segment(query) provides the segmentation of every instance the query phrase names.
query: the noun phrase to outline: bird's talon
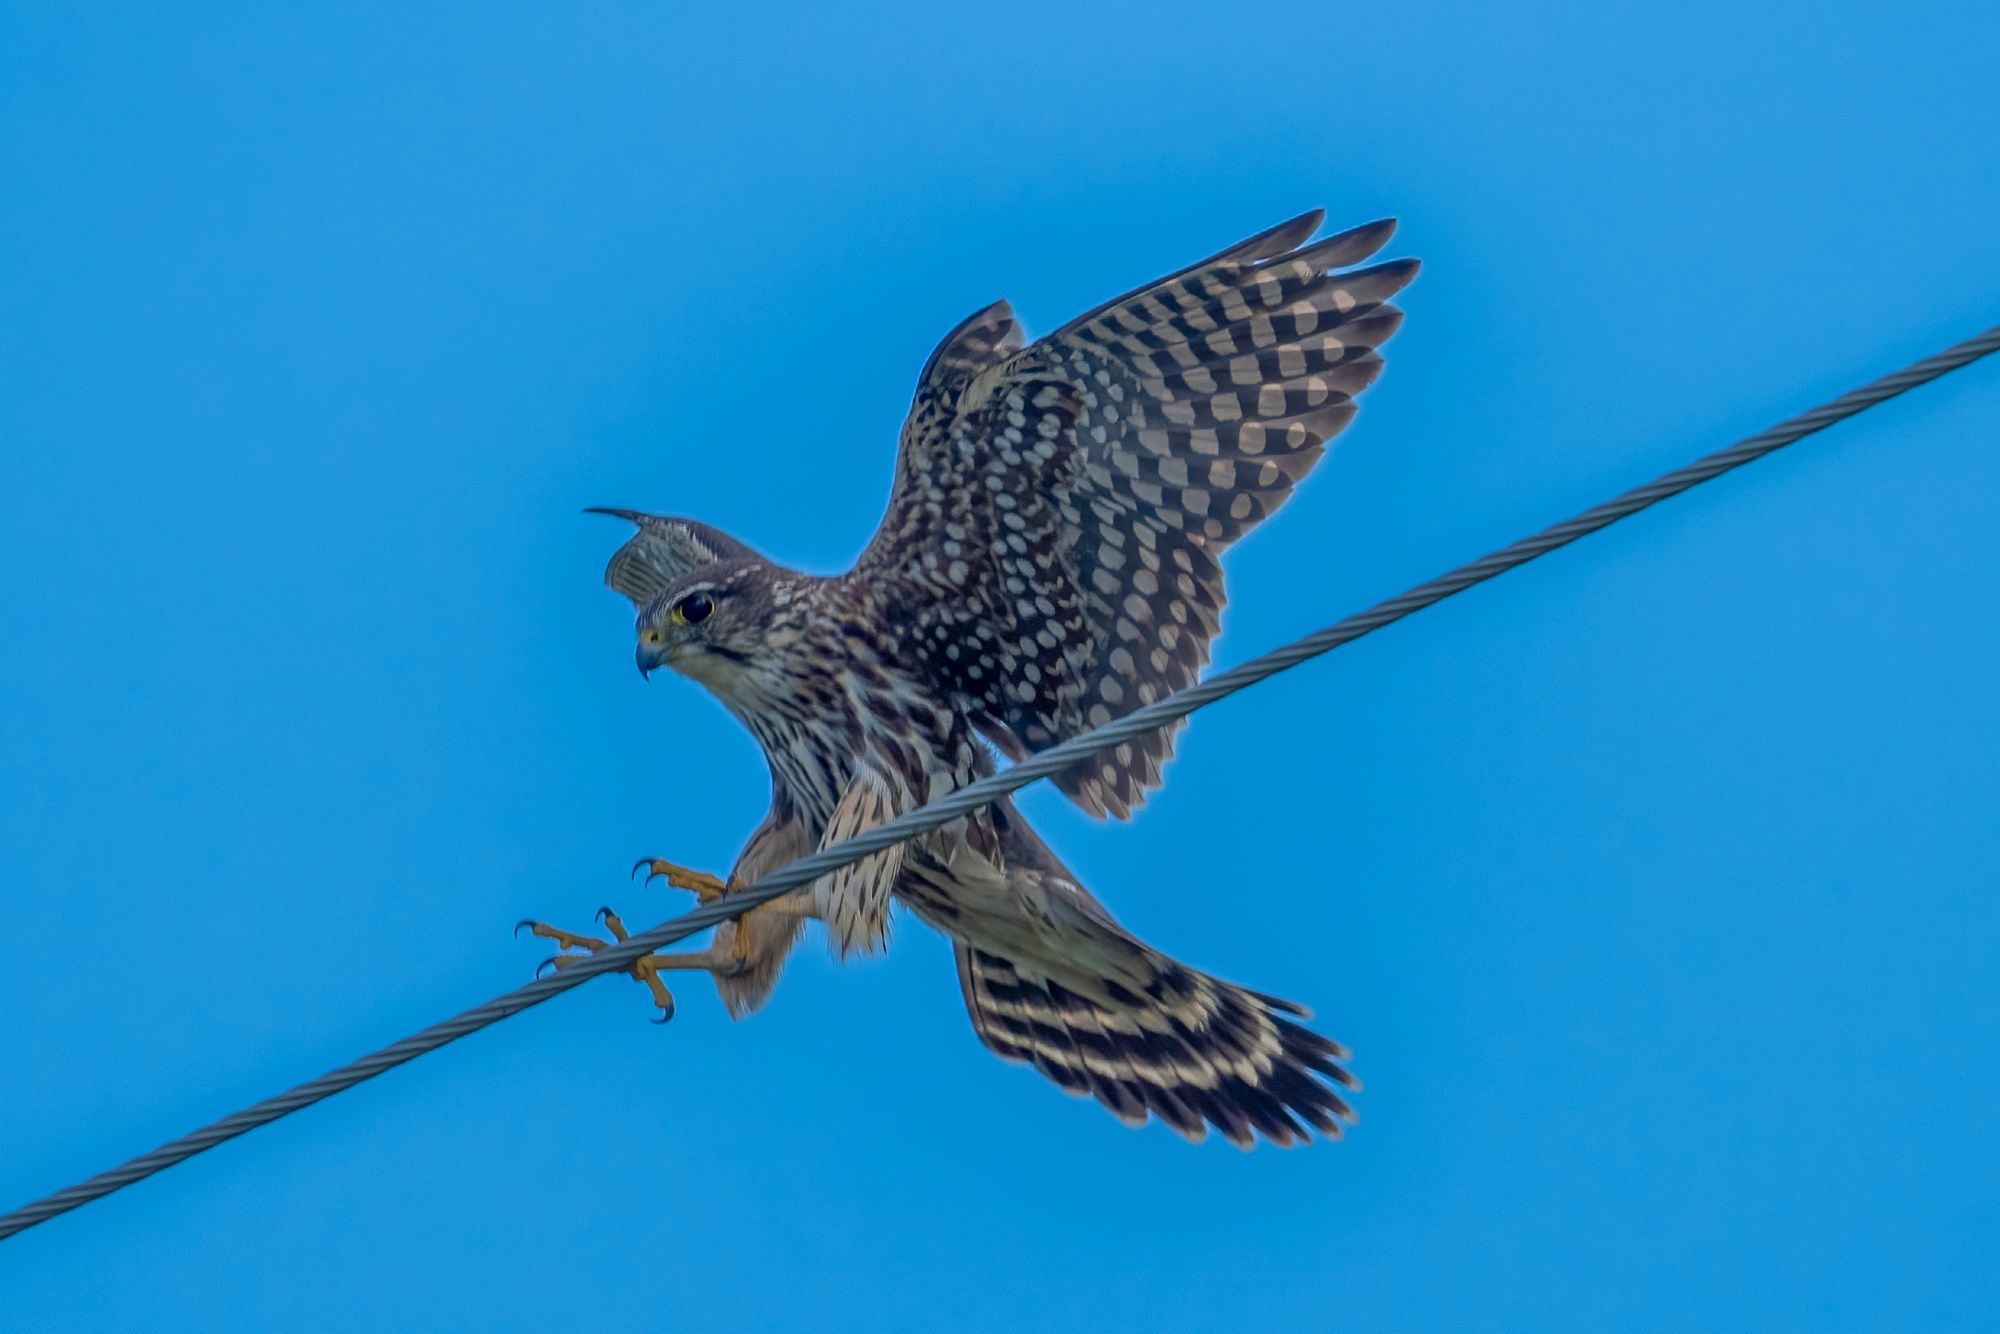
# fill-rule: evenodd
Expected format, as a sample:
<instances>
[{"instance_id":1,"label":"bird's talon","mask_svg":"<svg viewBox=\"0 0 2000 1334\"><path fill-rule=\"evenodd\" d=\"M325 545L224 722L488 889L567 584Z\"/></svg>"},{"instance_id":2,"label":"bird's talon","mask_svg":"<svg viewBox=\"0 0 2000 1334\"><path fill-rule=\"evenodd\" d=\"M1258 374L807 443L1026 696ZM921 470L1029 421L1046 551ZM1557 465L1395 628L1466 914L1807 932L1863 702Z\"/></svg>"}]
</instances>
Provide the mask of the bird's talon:
<instances>
[{"instance_id":1,"label":"bird's talon","mask_svg":"<svg viewBox=\"0 0 2000 1334\"><path fill-rule=\"evenodd\" d=\"M648 987L659 1015L653 1022L664 1024L673 1018L678 1007L661 974L664 968L700 968L715 971L708 952L700 954L646 955L617 969ZM542 961L535 970L536 978L572 967L613 945L599 936L571 933L534 919L524 919L515 930L526 930L536 937L553 942L559 953ZM607 905L596 910L595 919L615 941L623 943L632 937L615 909ZM687 874L676 867L675 874Z\"/></svg>"},{"instance_id":2,"label":"bird's talon","mask_svg":"<svg viewBox=\"0 0 2000 1334\"><path fill-rule=\"evenodd\" d=\"M532 930L538 923L533 919L522 919L514 925L512 935L517 939L523 929L527 929Z\"/></svg>"},{"instance_id":3,"label":"bird's talon","mask_svg":"<svg viewBox=\"0 0 2000 1334\"><path fill-rule=\"evenodd\" d=\"M655 878L664 878L671 887L694 893L700 902L706 903L726 895L727 887L723 880L709 873L696 871L661 858L645 858L633 869L636 876L639 867L651 867L643 882L648 889Z\"/></svg>"}]
</instances>

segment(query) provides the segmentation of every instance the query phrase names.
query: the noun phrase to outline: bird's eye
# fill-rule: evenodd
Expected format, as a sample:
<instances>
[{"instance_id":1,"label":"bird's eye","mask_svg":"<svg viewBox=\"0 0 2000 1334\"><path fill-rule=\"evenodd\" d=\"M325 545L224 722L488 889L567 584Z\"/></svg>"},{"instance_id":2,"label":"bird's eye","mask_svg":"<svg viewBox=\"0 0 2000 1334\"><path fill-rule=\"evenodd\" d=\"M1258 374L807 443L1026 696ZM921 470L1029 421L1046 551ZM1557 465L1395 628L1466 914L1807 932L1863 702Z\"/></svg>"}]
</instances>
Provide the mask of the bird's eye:
<instances>
[{"instance_id":1,"label":"bird's eye","mask_svg":"<svg viewBox=\"0 0 2000 1334\"><path fill-rule=\"evenodd\" d=\"M675 620L685 624L697 624L708 618L714 607L712 598L704 593L692 593L680 600L673 609L673 616Z\"/></svg>"}]
</instances>

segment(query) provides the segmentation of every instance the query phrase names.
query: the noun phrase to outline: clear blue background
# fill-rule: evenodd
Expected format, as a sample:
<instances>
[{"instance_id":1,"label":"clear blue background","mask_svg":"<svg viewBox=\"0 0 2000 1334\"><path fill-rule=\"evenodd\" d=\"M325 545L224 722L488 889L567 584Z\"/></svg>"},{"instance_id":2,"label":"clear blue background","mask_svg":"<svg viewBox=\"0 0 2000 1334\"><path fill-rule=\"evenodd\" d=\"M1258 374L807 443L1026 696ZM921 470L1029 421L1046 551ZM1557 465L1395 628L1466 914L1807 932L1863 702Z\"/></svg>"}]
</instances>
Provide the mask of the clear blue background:
<instances>
[{"instance_id":1,"label":"clear blue background","mask_svg":"<svg viewBox=\"0 0 2000 1334\"><path fill-rule=\"evenodd\" d=\"M764 809L765 775L749 739L693 686L631 672L628 609L596 581L619 530L578 507L613 503L702 514L796 564L840 569L874 527L912 377L940 333L1002 294L1037 328L1306 207L1405 220L1393 250L1427 260L1384 381L1293 506L1237 550L1222 661L1237 661L2000 319L2000 22L1978 4L1561 6L1451 3L1364 7L920 7L833 18L808 5L710 16L668 5L7 6L0 23L0 907L0 1207L41 1194L520 982L541 955L507 931L524 914L583 926L605 900L650 923L686 901L623 879L641 852L721 869ZM606 980L0 1247L0 1328L540 1329L582 1318L680 1329L1973 1328L1996 1318L2000 917L1995 796L2000 363L1969 371L1203 715L1162 793L1131 827L1094 826L1042 791L1027 803L1065 857L1139 930L1215 971L1312 1002L1369 1083L1348 1143L1252 1154L1129 1129L983 1053L963 1018L945 944L911 924L888 959L844 969L806 948L768 1011L732 1026L699 978L665 1030L630 983Z\"/></svg>"}]
</instances>

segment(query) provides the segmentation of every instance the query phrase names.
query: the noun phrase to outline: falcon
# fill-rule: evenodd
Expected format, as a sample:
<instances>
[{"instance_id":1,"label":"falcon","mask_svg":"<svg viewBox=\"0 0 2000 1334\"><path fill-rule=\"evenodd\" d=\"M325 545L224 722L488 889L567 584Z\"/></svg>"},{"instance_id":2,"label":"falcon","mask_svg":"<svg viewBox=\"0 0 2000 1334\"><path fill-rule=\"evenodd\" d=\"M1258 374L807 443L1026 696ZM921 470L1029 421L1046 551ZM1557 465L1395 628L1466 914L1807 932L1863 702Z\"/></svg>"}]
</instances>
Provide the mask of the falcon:
<instances>
[{"instance_id":1,"label":"falcon","mask_svg":"<svg viewBox=\"0 0 2000 1334\"><path fill-rule=\"evenodd\" d=\"M788 570L715 528L689 519L607 509L638 528L610 561L606 582L637 606L637 663L643 674L665 665L703 685L753 734L770 764L772 805L726 880L653 857L636 866L711 901L817 848L844 840L994 771L997 755L1018 759L1190 685L1207 662L1225 598L1219 556L1282 503L1351 418L1402 315L1388 300L1416 274L1412 259L1366 265L1395 227L1383 220L1313 241L1323 215L1315 210L1100 306L1030 344L1005 301L975 313L947 336L923 369L901 437L892 495L879 529L849 572L829 577ZM631 970L671 1018L667 970L706 970L735 1018L763 1004L808 921L821 922L841 957L884 948L895 903L952 939L965 1006L982 1043L1136 1126L1154 1118L1196 1141L1212 1127L1240 1146L1338 1136L1353 1118L1348 1049L1304 1026L1302 1006L1199 972L1128 933L1006 800L866 859L721 926L707 949L647 955ZM1091 815L1127 818L1161 782L1179 724L1085 760L1053 781ZM564 950L602 950L606 940L532 921L522 924ZM598 915L614 939L628 936L617 913Z\"/></svg>"}]
</instances>

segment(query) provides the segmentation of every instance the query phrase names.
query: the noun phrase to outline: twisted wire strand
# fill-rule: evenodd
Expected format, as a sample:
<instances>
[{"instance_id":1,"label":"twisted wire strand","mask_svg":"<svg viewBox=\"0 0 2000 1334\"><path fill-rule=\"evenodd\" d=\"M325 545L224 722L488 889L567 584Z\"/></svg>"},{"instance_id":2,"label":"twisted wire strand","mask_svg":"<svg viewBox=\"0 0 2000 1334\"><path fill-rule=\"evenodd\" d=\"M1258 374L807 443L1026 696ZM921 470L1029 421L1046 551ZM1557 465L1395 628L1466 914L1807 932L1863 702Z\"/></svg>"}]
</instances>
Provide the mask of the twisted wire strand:
<instances>
[{"instance_id":1,"label":"twisted wire strand","mask_svg":"<svg viewBox=\"0 0 2000 1334\"><path fill-rule=\"evenodd\" d=\"M703 905L457 1015L0 1217L0 1240L123 1188L253 1129L302 1109L606 973L627 971L638 958L752 909L881 849L937 828L1107 748L1167 724L1761 457L1999 350L2000 325L1704 457L1365 610L1055 746L850 839L810 854L723 898Z\"/></svg>"}]
</instances>

